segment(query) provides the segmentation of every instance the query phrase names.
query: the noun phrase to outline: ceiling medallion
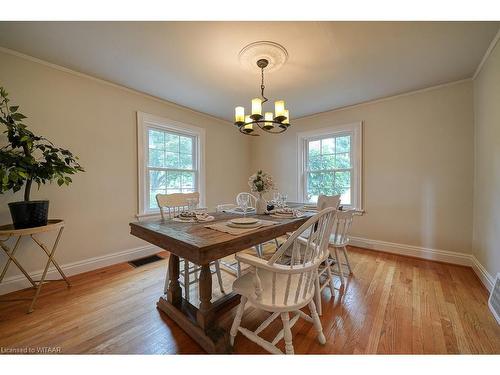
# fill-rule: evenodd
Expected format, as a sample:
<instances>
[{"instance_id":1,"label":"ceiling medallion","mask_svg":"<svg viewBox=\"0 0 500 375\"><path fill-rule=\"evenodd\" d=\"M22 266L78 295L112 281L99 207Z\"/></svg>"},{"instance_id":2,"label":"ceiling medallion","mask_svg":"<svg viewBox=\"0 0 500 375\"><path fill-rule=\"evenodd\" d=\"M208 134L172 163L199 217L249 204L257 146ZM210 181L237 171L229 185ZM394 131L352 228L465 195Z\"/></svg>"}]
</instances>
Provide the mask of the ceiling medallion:
<instances>
[{"instance_id":1,"label":"ceiling medallion","mask_svg":"<svg viewBox=\"0 0 500 375\"><path fill-rule=\"evenodd\" d=\"M260 69L261 75L261 97L252 99L251 114L245 116L245 109L242 105L235 108L235 126L237 126L240 132L246 135L256 136L260 135L254 133L256 127L269 133L281 133L287 130L290 125L289 118L289 112L285 107L285 102L282 100L275 101L275 112L262 112L262 105L268 101L264 94L264 69L279 69L287 60L288 54L284 48L277 43L269 42L255 42L243 48L239 55L241 64L245 65L252 61L255 66Z\"/></svg>"}]
</instances>

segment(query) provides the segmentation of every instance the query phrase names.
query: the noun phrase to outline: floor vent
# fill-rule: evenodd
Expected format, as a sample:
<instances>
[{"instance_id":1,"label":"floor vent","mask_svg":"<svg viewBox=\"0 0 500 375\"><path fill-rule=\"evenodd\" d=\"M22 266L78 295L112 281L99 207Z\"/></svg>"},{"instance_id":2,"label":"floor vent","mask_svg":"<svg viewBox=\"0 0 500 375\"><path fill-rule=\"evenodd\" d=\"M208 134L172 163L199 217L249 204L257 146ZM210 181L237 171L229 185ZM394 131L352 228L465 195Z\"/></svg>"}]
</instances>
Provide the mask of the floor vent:
<instances>
[{"instance_id":1,"label":"floor vent","mask_svg":"<svg viewBox=\"0 0 500 375\"><path fill-rule=\"evenodd\" d=\"M150 256L134 260L128 263L134 267L138 267L151 263L159 261L165 259L157 255L154 255Z\"/></svg>"},{"instance_id":2,"label":"floor vent","mask_svg":"<svg viewBox=\"0 0 500 375\"><path fill-rule=\"evenodd\" d=\"M500 273L498 273L495 280L493 289L492 289L488 302L489 307L496 319L499 324L500 324Z\"/></svg>"}]
</instances>

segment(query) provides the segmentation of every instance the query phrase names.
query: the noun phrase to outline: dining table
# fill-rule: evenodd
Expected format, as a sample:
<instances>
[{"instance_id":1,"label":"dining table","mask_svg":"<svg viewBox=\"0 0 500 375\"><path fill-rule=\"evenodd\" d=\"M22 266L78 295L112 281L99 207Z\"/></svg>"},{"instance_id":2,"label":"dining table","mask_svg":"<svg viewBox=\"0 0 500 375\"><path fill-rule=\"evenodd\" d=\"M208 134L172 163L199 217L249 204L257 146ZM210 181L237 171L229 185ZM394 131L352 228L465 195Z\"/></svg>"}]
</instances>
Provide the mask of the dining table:
<instances>
[{"instance_id":1,"label":"dining table","mask_svg":"<svg viewBox=\"0 0 500 375\"><path fill-rule=\"evenodd\" d=\"M272 240L297 229L315 212L304 212L301 217L279 218L267 215L248 214L245 216L266 220L276 221L275 224L254 229L238 235L228 233L205 227L209 224L228 221L243 215L233 212L209 213L215 218L210 222L181 222L170 219L155 219L130 223L130 233L170 253L168 260L168 286L165 293L160 296L156 307L174 321L208 353L231 353L228 328L220 325L221 317L239 302L239 296L233 292L226 292L219 298L213 301L212 276L210 268L210 263L241 251ZM179 263L181 258L200 266L198 289L199 302L197 307L183 297L179 280L180 270Z\"/></svg>"}]
</instances>

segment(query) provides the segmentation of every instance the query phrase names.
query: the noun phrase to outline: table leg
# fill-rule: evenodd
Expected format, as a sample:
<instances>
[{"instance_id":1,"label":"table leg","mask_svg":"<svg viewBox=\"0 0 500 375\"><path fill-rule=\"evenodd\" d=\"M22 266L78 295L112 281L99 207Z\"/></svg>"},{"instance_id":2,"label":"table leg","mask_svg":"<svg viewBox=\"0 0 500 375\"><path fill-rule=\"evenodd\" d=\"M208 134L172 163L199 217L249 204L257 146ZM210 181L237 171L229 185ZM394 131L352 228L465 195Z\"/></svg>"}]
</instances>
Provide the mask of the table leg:
<instances>
[{"instance_id":1,"label":"table leg","mask_svg":"<svg viewBox=\"0 0 500 375\"><path fill-rule=\"evenodd\" d=\"M64 279L68 286L72 286L64 273L53 257L51 261L54 265L60 274L63 279ZM33 235L31 235L31 237L36 244L50 257L50 253L45 244L40 241ZM61 227L60 232L60 233L63 231L64 227Z\"/></svg>"},{"instance_id":2,"label":"table leg","mask_svg":"<svg viewBox=\"0 0 500 375\"><path fill-rule=\"evenodd\" d=\"M19 236L12 250L8 249L10 248L2 242L0 242L0 246L4 251L8 257L9 258L0 276L0 282L2 282L5 275L11 262L15 262L14 263L21 271L29 281L32 285L34 287L36 287L36 283L34 281L24 269L17 261L14 257L16 250L17 250L22 236Z\"/></svg>"},{"instance_id":3,"label":"table leg","mask_svg":"<svg viewBox=\"0 0 500 375\"><path fill-rule=\"evenodd\" d=\"M199 294L200 304L197 313L197 321L200 327L205 330L209 327L213 316L211 309L212 309L212 305L211 301L212 297L212 276L209 264L205 264L201 266L201 270L199 278Z\"/></svg>"},{"instance_id":4,"label":"table leg","mask_svg":"<svg viewBox=\"0 0 500 375\"><path fill-rule=\"evenodd\" d=\"M169 257L169 270L168 274L169 280L169 284L167 290L167 294L166 292L168 302L172 303L172 304L176 305L180 303L182 298L182 291L179 282L179 257L176 255L171 253Z\"/></svg>"},{"instance_id":5,"label":"table leg","mask_svg":"<svg viewBox=\"0 0 500 375\"><path fill-rule=\"evenodd\" d=\"M36 291L31 304L29 308L28 313L32 312L37 299L40 293L42 285L44 281L50 265L52 261L59 242L61 235L62 235L63 227L61 227L56 238L55 242L51 251L47 262L43 273L41 278L37 285Z\"/></svg>"}]
</instances>

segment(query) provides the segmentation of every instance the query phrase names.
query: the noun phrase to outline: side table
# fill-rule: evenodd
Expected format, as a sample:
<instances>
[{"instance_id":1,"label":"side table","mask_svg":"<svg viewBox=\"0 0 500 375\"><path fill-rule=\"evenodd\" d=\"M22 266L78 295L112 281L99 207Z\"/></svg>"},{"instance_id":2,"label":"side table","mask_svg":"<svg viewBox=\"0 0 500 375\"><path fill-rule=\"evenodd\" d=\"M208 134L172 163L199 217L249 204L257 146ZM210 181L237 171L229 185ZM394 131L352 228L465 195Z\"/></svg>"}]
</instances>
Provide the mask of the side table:
<instances>
[{"instance_id":1,"label":"side table","mask_svg":"<svg viewBox=\"0 0 500 375\"><path fill-rule=\"evenodd\" d=\"M28 313L32 312L37 299L41 291L42 283L50 281L61 281L61 279L55 280L46 280L46 276L50 265L52 263L70 288L71 284L60 267L54 259L54 255L65 225L63 220L58 219L48 220L48 224L45 226L21 229L15 229L12 224L0 226L0 246L8 257L7 261L0 275L0 283L2 282L11 263L15 264L36 290L29 308ZM30 237L44 252L49 257L40 280L33 280L27 272L14 256L19 247L22 237ZM58 231L57 236L50 252L45 244L38 239L35 235L53 231ZM6 244L9 239L16 238L14 246L11 250ZM10 300L0 300L0 302L7 302Z\"/></svg>"}]
</instances>

